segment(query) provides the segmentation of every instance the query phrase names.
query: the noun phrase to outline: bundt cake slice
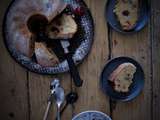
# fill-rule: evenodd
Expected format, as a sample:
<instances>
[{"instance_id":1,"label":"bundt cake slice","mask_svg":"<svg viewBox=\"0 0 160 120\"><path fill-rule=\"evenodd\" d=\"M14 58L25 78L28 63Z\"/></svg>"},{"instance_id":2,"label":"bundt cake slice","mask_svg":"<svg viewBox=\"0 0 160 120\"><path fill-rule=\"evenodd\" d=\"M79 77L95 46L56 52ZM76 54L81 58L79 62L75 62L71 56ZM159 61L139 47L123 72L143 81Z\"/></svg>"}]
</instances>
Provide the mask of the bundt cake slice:
<instances>
[{"instance_id":1,"label":"bundt cake slice","mask_svg":"<svg viewBox=\"0 0 160 120\"><path fill-rule=\"evenodd\" d=\"M48 24L47 31L47 33L50 38L54 39L58 38L62 39L60 38L65 39L72 38L77 31L77 25L75 21L72 17L72 15L68 15L64 13L64 14L61 15L56 17L52 22L49 26Z\"/></svg>"},{"instance_id":2,"label":"bundt cake slice","mask_svg":"<svg viewBox=\"0 0 160 120\"><path fill-rule=\"evenodd\" d=\"M39 64L46 67L51 67L56 65L60 62L59 61L57 57L54 53L53 51L48 48L47 47L44 43L42 43L36 42L35 45L35 53L36 59L38 63Z\"/></svg>"}]
</instances>

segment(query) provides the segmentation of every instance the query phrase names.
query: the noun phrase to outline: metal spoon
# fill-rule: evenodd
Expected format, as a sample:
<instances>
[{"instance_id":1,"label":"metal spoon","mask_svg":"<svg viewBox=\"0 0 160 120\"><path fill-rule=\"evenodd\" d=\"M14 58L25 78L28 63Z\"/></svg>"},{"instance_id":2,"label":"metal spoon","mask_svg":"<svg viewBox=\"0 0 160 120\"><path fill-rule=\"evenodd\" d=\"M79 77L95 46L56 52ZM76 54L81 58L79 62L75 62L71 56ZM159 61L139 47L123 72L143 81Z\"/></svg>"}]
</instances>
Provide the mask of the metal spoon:
<instances>
[{"instance_id":1,"label":"metal spoon","mask_svg":"<svg viewBox=\"0 0 160 120\"><path fill-rule=\"evenodd\" d=\"M66 102L64 106L60 112L61 116L62 115L64 111L67 107L69 104L74 104L78 99L78 94L75 92L71 92L67 94L66 97ZM57 120L57 118L54 119Z\"/></svg>"},{"instance_id":2,"label":"metal spoon","mask_svg":"<svg viewBox=\"0 0 160 120\"><path fill-rule=\"evenodd\" d=\"M64 100L64 90L60 87L60 83L58 79L54 79L51 83L50 88L50 95L48 101L47 107L44 115L43 120L47 120L48 115L50 107L51 107L52 103L54 100L55 98L58 107L56 108L58 109L57 112L57 116L59 116L59 119L57 120L60 120L60 116L59 111L60 107Z\"/></svg>"},{"instance_id":3,"label":"metal spoon","mask_svg":"<svg viewBox=\"0 0 160 120\"><path fill-rule=\"evenodd\" d=\"M57 106L57 120L60 120L60 110L61 106L64 101L65 96L64 93L64 89L59 86L55 88L55 91L54 96Z\"/></svg>"},{"instance_id":4,"label":"metal spoon","mask_svg":"<svg viewBox=\"0 0 160 120\"><path fill-rule=\"evenodd\" d=\"M44 115L43 120L47 120L48 114L53 101L54 97L55 88L59 86L59 80L55 79L51 82L50 87L50 95L48 101L47 107Z\"/></svg>"}]
</instances>

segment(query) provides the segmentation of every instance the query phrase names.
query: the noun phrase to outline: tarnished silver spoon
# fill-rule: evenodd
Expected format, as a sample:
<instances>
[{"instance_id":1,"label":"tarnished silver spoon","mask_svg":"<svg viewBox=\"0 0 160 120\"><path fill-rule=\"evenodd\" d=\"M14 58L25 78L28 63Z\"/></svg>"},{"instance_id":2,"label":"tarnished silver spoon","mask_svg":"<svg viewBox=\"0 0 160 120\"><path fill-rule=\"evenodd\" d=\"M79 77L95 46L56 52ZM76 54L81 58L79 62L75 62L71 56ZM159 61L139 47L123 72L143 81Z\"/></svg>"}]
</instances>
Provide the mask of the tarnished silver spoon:
<instances>
[{"instance_id":1,"label":"tarnished silver spoon","mask_svg":"<svg viewBox=\"0 0 160 120\"><path fill-rule=\"evenodd\" d=\"M53 101L55 101L57 106L57 116L58 120L60 120L60 109L62 102L63 104L64 98L64 91L62 87L61 89L60 83L58 79L54 79L51 83L50 88L51 91L49 92L51 92L48 102L47 108L44 115L43 120L47 120L48 115L50 107Z\"/></svg>"},{"instance_id":2,"label":"tarnished silver spoon","mask_svg":"<svg viewBox=\"0 0 160 120\"><path fill-rule=\"evenodd\" d=\"M60 86L56 86L55 89L54 95L55 101L57 105L57 120L60 120L60 109L62 104L63 104L65 97L64 93L64 89L59 85Z\"/></svg>"}]
</instances>

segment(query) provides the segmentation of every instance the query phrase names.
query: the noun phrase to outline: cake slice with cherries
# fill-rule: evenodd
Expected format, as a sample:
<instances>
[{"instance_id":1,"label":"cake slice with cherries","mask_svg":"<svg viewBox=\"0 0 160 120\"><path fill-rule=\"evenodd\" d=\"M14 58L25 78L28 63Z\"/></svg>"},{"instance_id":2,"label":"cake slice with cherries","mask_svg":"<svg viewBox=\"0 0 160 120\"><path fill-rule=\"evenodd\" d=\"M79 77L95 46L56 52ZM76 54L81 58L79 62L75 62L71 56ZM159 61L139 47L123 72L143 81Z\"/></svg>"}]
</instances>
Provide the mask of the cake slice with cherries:
<instances>
[{"instance_id":1,"label":"cake slice with cherries","mask_svg":"<svg viewBox=\"0 0 160 120\"><path fill-rule=\"evenodd\" d=\"M129 87L130 87L133 81L133 78L136 71L136 66L131 63L124 63L120 65L111 73L111 75L109 77L109 82L110 80L113 84L113 87L115 91L120 92L127 92L129 91Z\"/></svg>"},{"instance_id":2,"label":"cake slice with cherries","mask_svg":"<svg viewBox=\"0 0 160 120\"><path fill-rule=\"evenodd\" d=\"M63 14L56 17L50 25L48 25L47 29L47 33L50 38L55 39L59 38L60 39L65 39L72 38L77 31L78 28L76 27L78 27L75 21L72 17L72 15L70 15L63 13Z\"/></svg>"},{"instance_id":3,"label":"cake slice with cherries","mask_svg":"<svg viewBox=\"0 0 160 120\"><path fill-rule=\"evenodd\" d=\"M118 21L119 21L121 26L123 30L131 30L136 25L138 18L138 12L139 4L139 0L118 0L115 2L117 2L115 6L114 12L117 17Z\"/></svg>"}]
</instances>

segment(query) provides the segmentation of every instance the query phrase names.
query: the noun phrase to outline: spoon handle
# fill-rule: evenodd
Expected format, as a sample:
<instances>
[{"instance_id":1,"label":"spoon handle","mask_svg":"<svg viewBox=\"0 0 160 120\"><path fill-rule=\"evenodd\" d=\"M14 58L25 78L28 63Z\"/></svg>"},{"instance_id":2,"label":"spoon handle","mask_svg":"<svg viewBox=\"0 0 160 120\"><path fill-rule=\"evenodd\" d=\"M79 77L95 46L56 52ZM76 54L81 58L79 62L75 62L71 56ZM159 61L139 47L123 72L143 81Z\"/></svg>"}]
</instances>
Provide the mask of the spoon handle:
<instances>
[{"instance_id":1,"label":"spoon handle","mask_svg":"<svg viewBox=\"0 0 160 120\"><path fill-rule=\"evenodd\" d=\"M49 101L44 115L43 120L47 120L48 115L51 104L51 101Z\"/></svg>"},{"instance_id":2,"label":"spoon handle","mask_svg":"<svg viewBox=\"0 0 160 120\"><path fill-rule=\"evenodd\" d=\"M57 120L60 120L60 108L57 104Z\"/></svg>"},{"instance_id":3,"label":"spoon handle","mask_svg":"<svg viewBox=\"0 0 160 120\"><path fill-rule=\"evenodd\" d=\"M60 112L61 116L62 115L64 111L67 107L69 103L66 103Z\"/></svg>"}]
</instances>

